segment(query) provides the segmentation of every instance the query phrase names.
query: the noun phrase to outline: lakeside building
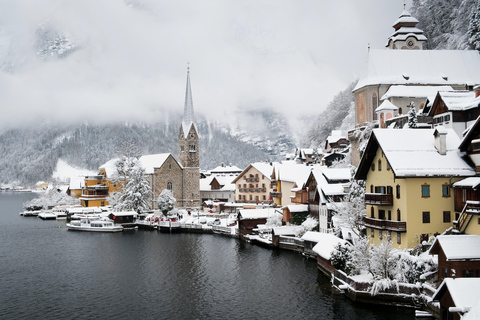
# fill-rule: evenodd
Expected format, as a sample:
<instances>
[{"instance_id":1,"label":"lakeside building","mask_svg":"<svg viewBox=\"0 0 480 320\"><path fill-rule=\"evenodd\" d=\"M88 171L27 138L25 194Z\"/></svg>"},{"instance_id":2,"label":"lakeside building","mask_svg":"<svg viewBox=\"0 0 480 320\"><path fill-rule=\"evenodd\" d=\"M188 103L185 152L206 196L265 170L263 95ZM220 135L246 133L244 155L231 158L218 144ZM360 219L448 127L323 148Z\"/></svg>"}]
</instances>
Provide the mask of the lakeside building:
<instances>
[{"instance_id":1,"label":"lakeside building","mask_svg":"<svg viewBox=\"0 0 480 320\"><path fill-rule=\"evenodd\" d=\"M366 181L366 188L365 199L367 214L364 220L371 241L378 244L384 236L391 240L397 248L411 248L424 241L428 240L430 236L437 235L453 226L454 199L451 188L454 183L464 178L475 176L475 172L458 151L460 140L453 130L440 127L434 129L406 129L402 130L386 129L375 129L370 137L354 179Z\"/></svg>"},{"instance_id":2,"label":"lakeside building","mask_svg":"<svg viewBox=\"0 0 480 320\"><path fill-rule=\"evenodd\" d=\"M257 204L262 203L266 204L271 202L270 194L273 190L271 178L273 171L273 165L269 163L256 162L251 164L238 175L232 182L232 183L236 185L235 195L236 199L235 201L241 203L255 203Z\"/></svg>"}]
</instances>

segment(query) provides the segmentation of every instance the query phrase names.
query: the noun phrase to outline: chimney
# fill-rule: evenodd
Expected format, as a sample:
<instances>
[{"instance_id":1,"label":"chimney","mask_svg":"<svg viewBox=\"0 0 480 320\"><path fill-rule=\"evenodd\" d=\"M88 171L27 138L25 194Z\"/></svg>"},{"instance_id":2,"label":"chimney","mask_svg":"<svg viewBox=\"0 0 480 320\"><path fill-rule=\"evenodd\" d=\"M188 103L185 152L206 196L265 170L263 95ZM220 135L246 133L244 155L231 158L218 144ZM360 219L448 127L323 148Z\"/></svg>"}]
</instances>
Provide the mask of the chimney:
<instances>
[{"instance_id":1,"label":"chimney","mask_svg":"<svg viewBox=\"0 0 480 320\"><path fill-rule=\"evenodd\" d=\"M435 129L434 133L435 141L435 147L438 153L442 155L446 155L446 141L447 131L443 126L439 126Z\"/></svg>"},{"instance_id":2,"label":"chimney","mask_svg":"<svg viewBox=\"0 0 480 320\"><path fill-rule=\"evenodd\" d=\"M473 89L475 92L475 97L479 97L480 95L480 85L476 85L476 87L475 85Z\"/></svg>"}]
</instances>

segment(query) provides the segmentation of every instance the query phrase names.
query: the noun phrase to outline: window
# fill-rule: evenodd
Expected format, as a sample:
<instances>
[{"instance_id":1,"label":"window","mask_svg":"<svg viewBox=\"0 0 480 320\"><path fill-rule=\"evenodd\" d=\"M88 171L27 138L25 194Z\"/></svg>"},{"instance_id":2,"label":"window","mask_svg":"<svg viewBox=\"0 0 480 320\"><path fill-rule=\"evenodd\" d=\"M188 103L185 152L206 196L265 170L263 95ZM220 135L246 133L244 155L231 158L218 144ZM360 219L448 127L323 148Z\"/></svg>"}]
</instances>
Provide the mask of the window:
<instances>
[{"instance_id":1,"label":"window","mask_svg":"<svg viewBox=\"0 0 480 320\"><path fill-rule=\"evenodd\" d=\"M392 215L390 210L388 210L388 220L392 220Z\"/></svg>"},{"instance_id":2,"label":"window","mask_svg":"<svg viewBox=\"0 0 480 320\"><path fill-rule=\"evenodd\" d=\"M169 168L171 171L172 167L172 166L173 165L169 164Z\"/></svg>"},{"instance_id":3,"label":"window","mask_svg":"<svg viewBox=\"0 0 480 320\"><path fill-rule=\"evenodd\" d=\"M480 218L478 218L478 223L480 226Z\"/></svg>"},{"instance_id":4,"label":"window","mask_svg":"<svg viewBox=\"0 0 480 320\"><path fill-rule=\"evenodd\" d=\"M376 95L375 91L372 95L372 108L373 116L373 120L375 120L377 119L377 115L375 111L377 109L378 105L377 93Z\"/></svg>"},{"instance_id":5,"label":"window","mask_svg":"<svg viewBox=\"0 0 480 320\"><path fill-rule=\"evenodd\" d=\"M372 184L370 187L370 193L373 193L374 191L374 187Z\"/></svg>"},{"instance_id":6,"label":"window","mask_svg":"<svg viewBox=\"0 0 480 320\"><path fill-rule=\"evenodd\" d=\"M180 148L182 153L184 150L184 146L181 146Z\"/></svg>"},{"instance_id":7,"label":"window","mask_svg":"<svg viewBox=\"0 0 480 320\"><path fill-rule=\"evenodd\" d=\"M196 148L195 145L190 145L189 148L190 153L191 152L195 152Z\"/></svg>"},{"instance_id":8,"label":"window","mask_svg":"<svg viewBox=\"0 0 480 320\"><path fill-rule=\"evenodd\" d=\"M399 232L397 232L397 244L401 244L401 233Z\"/></svg>"},{"instance_id":9,"label":"window","mask_svg":"<svg viewBox=\"0 0 480 320\"><path fill-rule=\"evenodd\" d=\"M380 219L384 220L385 218L385 210L378 210L379 215L379 219Z\"/></svg>"},{"instance_id":10,"label":"window","mask_svg":"<svg viewBox=\"0 0 480 320\"><path fill-rule=\"evenodd\" d=\"M475 277L475 271L473 270L465 270L464 273L465 273L465 277Z\"/></svg>"},{"instance_id":11,"label":"window","mask_svg":"<svg viewBox=\"0 0 480 320\"><path fill-rule=\"evenodd\" d=\"M371 218L375 218L374 212L374 208L372 205L371 210Z\"/></svg>"},{"instance_id":12,"label":"window","mask_svg":"<svg viewBox=\"0 0 480 320\"><path fill-rule=\"evenodd\" d=\"M371 165L371 170L374 171L375 171L375 164L373 161Z\"/></svg>"},{"instance_id":13,"label":"window","mask_svg":"<svg viewBox=\"0 0 480 320\"><path fill-rule=\"evenodd\" d=\"M246 184L244 184L243 187L246 188Z\"/></svg>"},{"instance_id":14,"label":"window","mask_svg":"<svg viewBox=\"0 0 480 320\"><path fill-rule=\"evenodd\" d=\"M388 161L387 162L386 166L387 170L391 170L391 167Z\"/></svg>"},{"instance_id":15,"label":"window","mask_svg":"<svg viewBox=\"0 0 480 320\"><path fill-rule=\"evenodd\" d=\"M393 194L393 188L391 186L387 186L386 189L386 193L390 195Z\"/></svg>"},{"instance_id":16,"label":"window","mask_svg":"<svg viewBox=\"0 0 480 320\"><path fill-rule=\"evenodd\" d=\"M104 201L101 201L101 205L102 207L106 205L105 204Z\"/></svg>"},{"instance_id":17,"label":"window","mask_svg":"<svg viewBox=\"0 0 480 320\"><path fill-rule=\"evenodd\" d=\"M399 199L400 199L400 186L398 185L396 185L396 198Z\"/></svg>"},{"instance_id":18,"label":"window","mask_svg":"<svg viewBox=\"0 0 480 320\"><path fill-rule=\"evenodd\" d=\"M425 184L426 185L422 185L421 188L422 192L422 196L423 198L430 197L430 186Z\"/></svg>"},{"instance_id":19,"label":"window","mask_svg":"<svg viewBox=\"0 0 480 320\"><path fill-rule=\"evenodd\" d=\"M266 195L263 195L263 200L266 201Z\"/></svg>"},{"instance_id":20,"label":"window","mask_svg":"<svg viewBox=\"0 0 480 320\"><path fill-rule=\"evenodd\" d=\"M249 197L249 200L253 200L253 196L251 194Z\"/></svg>"},{"instance_id":21,"label":"window","mask_svg":"<svg viewBox=\"0 0 480 320\"><path fill-rule=\"evenodd\" d=\"M466 197L467 199L466 193L466 189L462 189L462 200L464 203L467 201Z\"/></svg>"},{"instance_id":22,"label":"window","mask_svg":"<svg viewBox=\"0 0 480 320\"><path fill-rule=\"evenodd\" d=\"M265 183L262 183L262 188L265 188Z\"/></svg>"},{"instance_id":23,"label":"window","mask_svg":"<svg viewBox=\"0 0 480 320\"><path fill-rule=\"evenodd\" d=\"M382 164L381 160L378 160L378 171L381 171L382 169Z\"/></svg>"},{"instance_id":24,"label":"window","mask_svg":"<svg viewBox=\"0 0 480 320\"><path fill-rule=\"evenodd\" d=\"M172 182L168 182L167 185L167 189L171 191L173 190L173 183Z\"/></svg>"},{"instance_id":25,"label":"window","mask_svg":"<svg viewBox=\"0 0 480 320\"><path fill-rule=\"evenodd\" d=\"M399 115L402 115L403 114L402 111L403 113L402 108L401 106L398 110Z\"/></svg>"},{"instance_id":26,"label":"window","mask_svg":"<svg viewBox=\"0 0 480 320\"><path fill-rule=\"evenodd\" d=\"M397 221L401 221L401 213L400 209L397 209Z\"/></svg>"},{"instance_id":27,"label":"window","mask_svg":"<svg viewBox=\"0 0 480 320\"><path fill-rule=\"evenodd\" d=\"M422 212L422 222L425 223L430 223L430 212Z\"/></svg>"},{"instance_id":28,"label":"window","mask_svg":"<svg viewBox=\"0 0 480 320\"><path fill-rule=\"evenodd\" d=\"M239 190L241 188L241 184L239 184L238 186Z\"/></svg>"},{"instance_id":29,"label":"window","mask_svg":"<svg viewBox=\"0 0 480 320\"><path fill-rule=\"evenodd\" d=\"M451 222L451 212L449 211L443 211L443 221L444 223L448 223Z\"/></svg>"},{"instance_id":30,"label":"window","mask_svg":"<svg viewBox=\"0 0 480 320\"><path fill-rule=\"evenodd\" d=\"M450 189L449 185L442 185L442 197L450 197Z\"/></svg>"}]
</instances>

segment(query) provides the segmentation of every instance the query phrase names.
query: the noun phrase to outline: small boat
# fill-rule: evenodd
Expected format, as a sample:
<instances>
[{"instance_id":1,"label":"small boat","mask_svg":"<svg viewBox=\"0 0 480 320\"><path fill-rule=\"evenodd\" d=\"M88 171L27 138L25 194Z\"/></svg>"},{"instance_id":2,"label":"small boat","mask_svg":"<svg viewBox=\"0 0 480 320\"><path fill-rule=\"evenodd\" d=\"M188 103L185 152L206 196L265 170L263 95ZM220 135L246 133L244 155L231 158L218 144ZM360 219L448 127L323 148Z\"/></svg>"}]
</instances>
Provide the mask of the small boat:
<instances>
[{"instance_id":1,"label":"small boat","mask_svg":"<svg viewBox=\"0 0 480 320\"><path fill-rule=\"evenodd\" d=\"M109 220L103 220L92 218L83 218L79 220L73 220L69 223L66 224L68 230L77 231L100 232L120 232L124 230L123 226L119 226L115 225L113 221Z\"/></svg>"},{"instance_id":2,"label":"small boat","mask_svg":"<svg viewBox=\"0 0 480 320\"><path fill-rule=\"evenodd\" d=\"M41 210L26 210L24 211L19 213L20 216L28 217L31 216L38 216L39 213L41 213Z\"/></svg>"}]
</instances>

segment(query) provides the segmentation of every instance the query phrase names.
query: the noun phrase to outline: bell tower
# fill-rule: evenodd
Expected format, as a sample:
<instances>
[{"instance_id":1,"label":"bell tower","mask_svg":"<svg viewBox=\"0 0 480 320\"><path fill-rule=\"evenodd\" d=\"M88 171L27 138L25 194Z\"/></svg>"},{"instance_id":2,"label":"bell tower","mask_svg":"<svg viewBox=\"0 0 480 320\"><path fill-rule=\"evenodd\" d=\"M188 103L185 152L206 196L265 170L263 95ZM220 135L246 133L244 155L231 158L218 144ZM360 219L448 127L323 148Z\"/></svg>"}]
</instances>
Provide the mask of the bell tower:
<instances>
[{"instance_id":1,"label":"bell tower","mask_svg":"<svg viewBox=\"0 0 480 320\"><path fill-rule=\"evenodd\" d=\"M187 77L185 101L184 110L184 114L179 133L179 161L183 168L183 199L177 199L181 207L196 207L200 206L200 200L199 181L200 177L199 160L199 138L197 128L195 124L193 106L192 93L191 91L189 65L187 68Z\"/></svg>"}]
</instances>

